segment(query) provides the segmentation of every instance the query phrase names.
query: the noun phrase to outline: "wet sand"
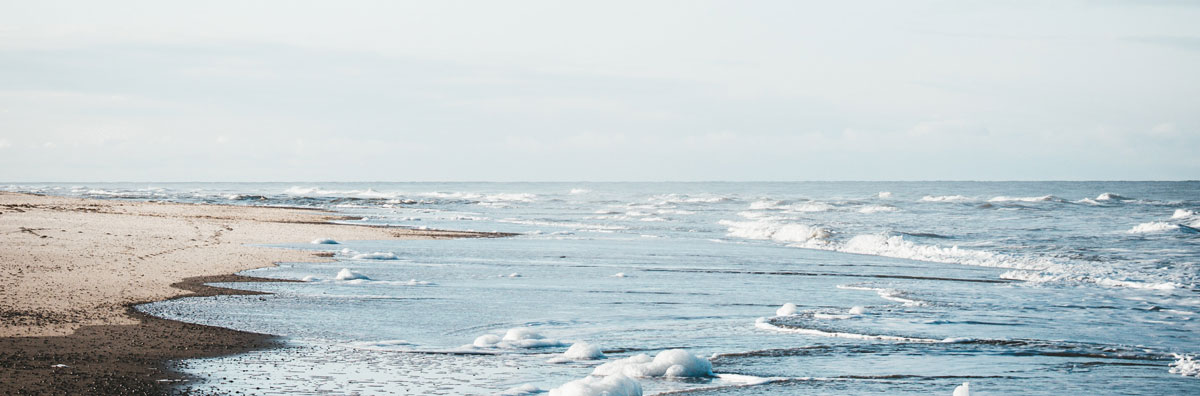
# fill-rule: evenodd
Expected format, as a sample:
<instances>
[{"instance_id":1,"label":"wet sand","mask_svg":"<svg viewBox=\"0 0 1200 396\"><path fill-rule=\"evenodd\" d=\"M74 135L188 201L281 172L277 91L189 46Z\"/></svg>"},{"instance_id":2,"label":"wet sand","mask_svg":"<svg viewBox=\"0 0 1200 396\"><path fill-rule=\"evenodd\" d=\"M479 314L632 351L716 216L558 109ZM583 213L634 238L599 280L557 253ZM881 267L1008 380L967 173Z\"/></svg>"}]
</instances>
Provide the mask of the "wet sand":
<instances>
[{"instance_id":1,"label":"wet sand","mask_svg":"<svg viewBox=\"0 0 1200 396\"><path fill-rule=\"evenodd\" d=\"M251 246L257 244L306 242L320 237L341 240L419 239L502 236L497 234L403 229L329 224L342 218L317 210L94 200L7 193L0 193L0 394L161 394L176 391L189 380L169 367L170 360L231 354L277 345L279 340L270 336L154 318L132 309L137 304L179 297L255 293L205 286L209 282L262 280L231 275L239 271L270 266L274 263L329 260L309 252Z\"/></svg>"}]
</instances>

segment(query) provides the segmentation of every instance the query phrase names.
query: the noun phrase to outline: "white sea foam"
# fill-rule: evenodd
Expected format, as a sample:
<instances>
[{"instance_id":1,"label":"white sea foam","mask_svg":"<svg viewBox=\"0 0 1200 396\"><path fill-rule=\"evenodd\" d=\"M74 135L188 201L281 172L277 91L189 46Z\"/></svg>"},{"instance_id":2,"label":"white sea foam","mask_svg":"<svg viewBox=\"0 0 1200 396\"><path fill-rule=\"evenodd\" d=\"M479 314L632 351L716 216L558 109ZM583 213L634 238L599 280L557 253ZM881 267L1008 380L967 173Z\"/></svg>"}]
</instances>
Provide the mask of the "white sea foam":
<instances>
[{"instance_id":1,"label":"white sea foam","mask_svg":"<svg viewBox=\"0 0 1200 396\"><path fill-rule=\"evenodd\" d=\"M939 340L882 335L871 335L841 332L829 332L812 329L792 327L783 327L777 326L771 323L765 318L758 318L755 323L756 328L777 332L803 334L836 338L845 338L869 340L877 340L907 342L933 343L942 342Z\"/></svg>"},{"instance_id":2,"label":"white sea foam","mask_svg":"<svg viewBox=\"0 0 1200 396\"><path fill-rule=\"evenodd\" d=\"M861 213L868 214L884 212L895 212L899 210L899 208L893 206L881 205L868 205L859 209L858 212Z\"/></svg>"},{"instance_id":3,"label":"white sea foam","mask_svg":"<svg viewBox=\"0 0 1200 396\"><path fill-rule=\"evenodd\" d=\"M742 222L723 220L718 223L727 226L729 236L750 239L771 240L793 244L800 247L830 250L852 253L918 260L980 266L1027 269L1044 269L1046 265L1038 260L1025 260L996 253L959 248L955 246L947 248L930 245L921 245L904 240L902 236L892 236L877 234L865 234L855 236L843 243L836 243L829 240L833 233L824 228L792 223L783 223L767 220L746 221Z\"/></svg>"},{"instance_id":4,"label":"white sea foam","mask_svg":"<svg viewBox=\"0 0 1200 396\"><path fill-rule=\"evenodd\" d=\"M1194 360L1193 356L1189 355L1174 354L1175 362L1171 363L1170 366L1169 372L1173 374L1178 374L1184 376L1200 378L1200 361Z\"/></svg>"},{"instance_id":5,"label":"white sea foam","mask_svg":"<svg viewBox=\"0 0 1200 396\"><path fill-rule=\"evenodd\" d=\"M569 382L549 391L549 396L643 396L643 391L637 380L618 374L604 377L589 376L582 379Z\"/></svg>"},{"instance_id":6,"label":"white sea foam","mask_svg":"<svg viewBox=\"0 0 1200 396\"><path fill-rule=\"evenodd\" d=\"M832 235L830 231L824 228L792 223L782 223L764 220L743 222L723 220L719 224L729 227L729 236L750 239L760 239L818 247L828 244L827 239Z\"/></svg>"},{"instance_id":7,"label":"white sea foam","mask_svg":"<svg viewBox=\"0 0 1200 396\"><path fill-rule=\"evenodd\" d=\"M403 351L409 349L416 344L403 340L381 340L379 341L368 341L352 342L345 344L345 346L356 349L383 351Z\"/></svg>"},{"instance_id":8,"label":"white sea foam","mask_svg":"<svg viewBox=\"0 0 1200 396\"><path fill-rule=\"evenodd\" d=\"M1096 284L1101 286L1138 289L1165 290L1171 290L1185 287L1180 284L1172 282L1139 281L1126 279L1115 279L1096 273L1089 273L1085 270L1070 270L1064 269L1055 273L1049 273L1018 270L1008 271L999 275L1000 279L1017 280L1032 283L1075 282Z\"/></svg>"},{"instance_id":9,"label":"white sea foam","mask_svg":"<svg viewBox=\"0 0 1200 396\"><path fill-rule=\"evenodd\" d=\"M1178 224L1163 222L1159 222L1150 222L1139 224L1127 231L1127 233L1137 234L1144 233L1157 233L1178 230L1182 228Z\"/></svg>"},{"instance_id":10,"label":"white sea foam","mask_svg":"<svg viewBox=\"0 0 1200 396\"><path fill-rule=\"evenodd\" d=\"M650 197L649 200L655 202L660 205L666 204L691 203L719 203L732 201L731 197L711 195L691 196L683 194L663 194Z\"/></svg>"},{"instance_id":11,"label":"white sea foam","mask_svg":"<svg viewBox=\"0 0 1200 396\"><path fill-rule=\"evenodd\" d=\"M820 212L831 211L835 209L835 207L827 203L821 202L806 202L804 203L800 203L787 206L786 209L793 212Z\"/></svg>"},{"instance_id":12,"label":"white sea foam","mask_svg":"<svg viewBox=\"0 0 1200 396\"><path fill-rule=\"evenodd\" d=\"M796 314L797 310L797 306L794 304L789 302L784 304L776 310L776 316L785 316L792 315Z\"/></svg>"},{"instance_id":13,"label":"white sea foam","mask_svg":"<svg viewBox=\"0 0 1200 396\"><path fill-rule=\"evenodd\" d=\"M877 195L878 198L883 199L891 198L893 193L884 191L885 192L879 192Z\"/></svg>"},{"instance_id":14,"label":"white sea foam","mask_svg":"<svg viewBox=\"0 0 1200 396\"><path fill-rule=\"evenodd\" d=\"M728 236L740 238L778 241L796 247L924 261L1009 269L1013 270L1000 275L1002 279L1020 280L1034 283L1065 282L1091 283L1108 287L1113 287L1166 290L1185 286L1176 282L1131 279L1110 267L1078 262L1058 262L1045 257L1029 256L1018 256L981 250L960 248L956 246L946 247L913 243L898 235L870 234L857 235L845 241L833 240L834 233L828 229L800 224L782 222L775 219L758 219L751 221L735 221L723 220L718 223L728 227ZM1192 229L1175 226L1188 231Z\"/></svg>"},{"instance_id":15,"label":"white sea foam","mask_svg":"<svg viewBox=\"0 0 1200 396\"><path fill-rule=\"evenodd\" d=\"M750 209L755 210L776 209L784 205L784 201L772 200L758 200L750 204Z\"/></svg>"},{"instance_id":16,"label":"white sea foam","mask_svg":"<svg viewBox=\"0 0 1200 396\"><path fill-rule=\"evenodd\" d=\"M510 388L495 394L495 396L526 396L538 394L544 392L539 388L531 384L525 384Z\"/></svg>"},{"instance_id":17,"label":"white sea foam","mask_svg":"<svg viewBox=\"0 0 1200 396\"><path fill-rule=\"evenodd\" d=\"M557 340L547 338L536 332L530 328L525 327L521 328L514 328L507 330L503 337L493 334L487 334L477 337L473 342L471 346L478 348L524 349L552 347L563 346L563 343Z\"/></svg>"},{"instance_id":18,"label":"white sea foam","mask_svg":"<svg viewBox=\"0 0 1200 396\"><path fill-rule=\"evenodd\" d=\"M849 285L838 285L836 288L848 290L875 291L882 299L901 303L907 306L919 306L928 305L925 301L918 300L910 297L904 292L900 290L889 288L880 288L863 286ZM855 307L851 309L850 313L856 315L861 314L864 309L861 307ZM855 309L859 309L859 313L854 313Z\"/></svg>"},{"instance_id":19,"label":"white sea foam","mask_svg":"<svg viewBox=\"0 0 1200 396\"><path fill-rule=\"evenodd\" d=\"M1132 199L1113 193L1107 193L1107 192L1099 195L1095 200L1098 201L1122 201Z\"/></svg>"},{"instance_id":20,"label":"white sea foam","mask_svg":"<svg viewBox=\"0 0 1200 396\"><path fill-rule=\"evenodd\" d=\"M493 334L486 334L478 337L474 340L472 345L476 347L493 347L497 345L502 340L501 336Z\"/></svg>"},{"instance_id":21,"label":"white sea foam","mask_svg":"<svg viewBox=\"0 0 1200 396\"><path fill-rule=\"evenodd\" d=\"M926 196L920 199L920 201L927 202L970 202L976 199L960 195L948 195L946 196Z\"/></svg>"},{"instance_id":22,"label":"white sea foam","mask_svg":"<svg viewBox=\"0 0 1200 396\"><path fill-rule=\"evenodd\" d=\"M908 259L922 261L953 263L968 265L992 267L1030 269L1044 269L1046 265L1040 262L1020 259L1001 254L978 250L964 249L954 246L947 248L937 246L916 244L906 240L901 236L891 236L876 234L865 234L855 236L846 242L837 250L845 252Z\"/></svg>"},{"instance_id":23,"label":"white sea foam","mask_svg":"<svg viewBox=\"0 0 1200 396\"><path fill-rule=\"evenodd\" d=\"M1183 219L1192 217L1196 217L1196 213L1194 211L1186 209L1176 209L1172 215L1171 219Z\"/></svg>"},{"instance_id":24,"label":"white sea foam","mask_svg":"<svg viewBox=\"0 0 1200 396\"><path fill-rule=\"evenodd\" d=\"M309 242L312 244L339 244L339 242L333 239L325 238L319 238Z\"/></svg>"},{"instance_id":25,"label":"white sea foam","mask_svg":"<svg viewBox=\"0 0 1200 396\"><path fill-rule=\"evenodd\" d=\"M491 203L492 204L514 202L532 202L537 199L538 195L530 193L485 193L463 192L425 192L412 194L415 196L445 200L468 201L476 201L480 203Z\"/></svg>"},{"instance_id":26,"label":"white sea foam","mask_svg":"<svg viewBox=\"0 0 1200 396\"><path fill-rule=\"evenodd\" d=\"M848 313L852 315L862 315L866 313L866 311L864 307L859 306L855 306L850 309L849 309Z\"/></svg>"},{"instance_id":27,"label":"white sea foam","mask_svg":"<svg viewBox=\"0 0 1200 396\"><path fill-rule=\"evenodd\" d=\"M1046 196L1030 197L1019 197L999 196L989 199L989 202L1052 202L1050 201L1058 202L1062 201L1061 199L1052 195L1044 195Z\"/></svg>"},{"instance_id":28,"label":"white sea foam","mask_svg":"<svg viewBox=\"0 0 1200 396\"><path fill-rule=\"evenodd\" d=\"M375 252L373 253L365 253L355 254L351 259L360 260L396 260L400 258L396 254L389 252Z\"/></svg>"},{"instance_id":29,"label":"white sea foam","mask_svg":"<svg viewBox=\"0 0 1200 396\"><path fill-rule=\"evenodd\" d=\"M751 386L762 385L787 379L784 377L760 377L748 375L736 374L717 374L718 378L723 381L733 383L742 386Z\"/></svg>"},{"instance_id":30,"label":"white sea foam","mask_svg":"<svg viewBox=\"0 0 1200 396\"><path fill-rule=\"evenodd\" d=\"M952 396L970 396L970 382L964 382L963 384L956 387L953 392Z\"/></svg>"},{"instance_id":31,"label":"white sea foam","mask_svg":"<svg viewBox=\"0 0 1200 396\"><path fill-rule=\"evenodd\" d=\"M591 190L582 188L574 188L569 191L570 196L571 195L579 195L586 194L591 192Z\"/></svg>"},{"instance_id":32,"label":"white sea foam","mask_svg":"<svg viewBox=\"0 0 1200 396\"><path fill-rule=\"evenodd\" d=\"M653 358L645 354L636 355L628 358L607 362L595 368L592 375L608 376L621 375L632 377L656 377L679 378L713 377L712 365L707 359L695 356L682 349L673 349L660 352Z\"/></svg>"},{"instance_id":33,"label":"white sea foam","mask_svg":"<svg viewBox=\"0 0 1200 396\"><path fill-rule=\"evenodd\" d=\"M561 363L573 361L580 361L604 359L606 357L598 346L584 342L576 342L569 347L561 356L550 359L548 362L553 363Z\"/></svg>"},{"instance_id":34,"label":"white sea foam","mask_svg":"<svg viewBox=\"0 0 1200 396\"><path fill-rule=\"evenodd\" d=\"M613 277L621 278L625 278L629 276L622 272L617 272L619 273L614 274Z\"/></svg>"},{"instance_id":35,"label":"white sea foam","mask_svg":"<svg viewBox=\"0 0 1200 396\"><path fill-rule=\"evenodd\" d=\"M363 274L353 271L352 271L347 268L342 268L338 273L334 279L345 281L356 280L369 280L370 278Z\"/></svg>"}]
</instances>

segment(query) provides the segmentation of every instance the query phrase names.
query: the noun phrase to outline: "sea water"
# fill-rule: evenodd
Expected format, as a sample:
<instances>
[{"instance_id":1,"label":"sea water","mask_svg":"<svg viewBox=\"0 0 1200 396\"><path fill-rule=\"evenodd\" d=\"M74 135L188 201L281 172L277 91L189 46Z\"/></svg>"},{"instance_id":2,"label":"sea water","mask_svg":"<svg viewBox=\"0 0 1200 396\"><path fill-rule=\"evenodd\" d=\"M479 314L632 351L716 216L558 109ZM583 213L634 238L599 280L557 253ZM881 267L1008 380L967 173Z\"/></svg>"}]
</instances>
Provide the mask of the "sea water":
<instances>
[{"instance_id":1,"label":"sea water","mask_svg":"<svg viewBox=\"0 0 1200 396\"><path fill-rule=\"evenodd\" d=\"M968 381L973 394L1200 394L1200 295L1200 182L804 182L800 183L333 183L12 185L3 189L85 197L320 208L362 218L347 223L416 228L512 232L508 238L423 241L323 241L274 247L334 253L335 263L286 263L246 274L306 282L221 285L274 294L180 299L138 307L160 317L285 336L288 347L234 356L178 362L198 379L180 386L226 393L283 394L357 393L443 394L569 394L592 390L709 395L946 394Z\"/></svg>"}]
</instances>

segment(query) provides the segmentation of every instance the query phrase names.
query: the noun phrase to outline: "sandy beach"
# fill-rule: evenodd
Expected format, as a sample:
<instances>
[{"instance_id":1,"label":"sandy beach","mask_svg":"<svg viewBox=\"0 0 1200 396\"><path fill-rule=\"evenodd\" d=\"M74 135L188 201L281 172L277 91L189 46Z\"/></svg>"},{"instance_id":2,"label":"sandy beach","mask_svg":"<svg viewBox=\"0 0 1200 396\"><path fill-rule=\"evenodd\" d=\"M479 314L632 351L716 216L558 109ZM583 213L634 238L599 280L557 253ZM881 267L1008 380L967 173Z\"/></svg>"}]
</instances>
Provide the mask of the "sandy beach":
<instances>
[{"instance_id":1,"label":"sandy beach","mask_svg":"<svg viewBox=\"0 0 1200 396\"><path fill-rule=\"evenodd\" d=\"M495 236L483 233L434 231L330 224L341 218L322 211L299 209L95 200L0 192L0 327L0 392L8 394L57 393L93 393L152 394L167 392L168 385L183 378L166 367L168 360L235 353L276 344L274 337L153 318L131 309L136 304L195 295L242 294L246 292L204 286L206 282L255 280L231 274L244 270L269 266L275 263L329 260L309 252L252 246L258 244L306 242L320 237L343 240L424 239Z\"/></svg>"}]
</instances>

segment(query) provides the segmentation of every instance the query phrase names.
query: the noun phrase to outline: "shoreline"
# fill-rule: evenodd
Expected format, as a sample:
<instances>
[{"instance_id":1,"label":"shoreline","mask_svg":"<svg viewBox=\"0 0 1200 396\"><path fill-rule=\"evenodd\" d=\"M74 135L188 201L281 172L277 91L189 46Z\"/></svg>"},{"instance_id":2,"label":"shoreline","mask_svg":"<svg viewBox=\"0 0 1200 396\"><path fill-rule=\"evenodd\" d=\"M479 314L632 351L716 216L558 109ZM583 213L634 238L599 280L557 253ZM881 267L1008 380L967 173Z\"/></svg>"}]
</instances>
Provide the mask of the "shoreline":
<instances>
[{"instance_id":1,"label":"shoreline","mask_svg":"<svg viewBox=\"0 0 1200 396\"><path fill-rule=\"evenodd\" d=\"M274 266L281 262L309 262L332 261L329 255L299 250L262 247L251 244L306 242L314 238L332 237L340 240L431 239L506 237L512 234L427 230L331 223L349 218L314 208L286 208L83 199L0 192L0 234L5 236L0 248L0 360L0 394L180 394L194 378L177 370L171 362L185 359L222 356L281 346L283 341L276 336L162 319L136 310L136 305L180 298L225 295L258 295L267 293L208 286L216 282L292 282L287 280L235 275L241 271Z\"/></svg>"}]
</instances>

